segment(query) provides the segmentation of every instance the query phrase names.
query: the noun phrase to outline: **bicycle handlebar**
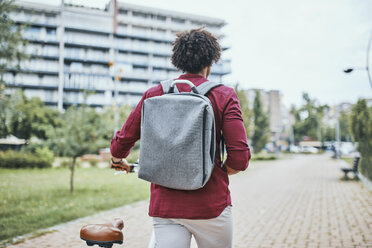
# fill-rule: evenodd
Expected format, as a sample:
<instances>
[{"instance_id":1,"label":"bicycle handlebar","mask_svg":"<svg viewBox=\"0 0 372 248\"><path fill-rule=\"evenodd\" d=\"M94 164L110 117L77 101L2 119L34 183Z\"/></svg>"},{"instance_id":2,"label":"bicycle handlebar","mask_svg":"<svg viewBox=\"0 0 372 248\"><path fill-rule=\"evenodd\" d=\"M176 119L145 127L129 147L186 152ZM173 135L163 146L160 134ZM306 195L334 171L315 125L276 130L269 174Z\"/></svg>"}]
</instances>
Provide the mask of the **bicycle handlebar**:
<instances>
[{"instance_id":1,"label":"bicycle handlebar","mask_svg":"<svg viewBox=\"0 0 372 248\"><path fill-rule=\"evenodd\" d=\"M136 168L138 167L138 164L136 163L132 164L128 164L130 165L130 171L128 173L132 173L136 172L135 169ZM124 170L122 171L115 171L114 175L124 174L128 174L126 173L128 172Z\"/></svg>"}]
</instances>

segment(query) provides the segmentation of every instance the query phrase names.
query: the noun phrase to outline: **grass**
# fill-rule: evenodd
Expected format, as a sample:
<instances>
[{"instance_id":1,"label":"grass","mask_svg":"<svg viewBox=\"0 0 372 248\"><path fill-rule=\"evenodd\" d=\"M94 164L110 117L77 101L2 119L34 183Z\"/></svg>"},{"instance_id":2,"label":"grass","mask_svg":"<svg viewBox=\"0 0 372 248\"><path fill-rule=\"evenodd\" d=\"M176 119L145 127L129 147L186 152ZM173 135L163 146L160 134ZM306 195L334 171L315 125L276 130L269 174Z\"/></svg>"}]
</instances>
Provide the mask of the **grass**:
<instances>
[{"instance_id":1,"label":"grass","mask_svg":"<svg viewBox=\"0 0 372 248\"><path fill-rule=\"evenodd\" d=\"M344 158L340 158L345 161L351 166L353 166L353 162L354 158L350 157L342 157Z\"/></svg>"},{"instance_id":2,"label":"grass","mask_svg":"<svg viewBox=\"0 0 372 248\"><path fill-rule=\"evenodd\" d=\"M276 154L271 153L261 152L262 153L254 154L252 156L251 161L255 161L270 160L275 160L277 159Z\"/></svg>"},{"instance_id":3,"label":"grass","mask_svg":"<svg viewBox=\"0 0 372 248\"><path fill-rule=\"evenodd\" d=\"M120 175L114 177L114 170L95 168L86 168L88 169L77 168L75 172L75 189L72 195L69 191L69 182L70 172L67 167L58 169L22 169L18 170L0 169L0 240L9 239L24 234L82 217L94 214L100 211L122 206L134 202L149 198L149 184L143 181L138 179L136 174Z\"/></svg>"}]
</instances>

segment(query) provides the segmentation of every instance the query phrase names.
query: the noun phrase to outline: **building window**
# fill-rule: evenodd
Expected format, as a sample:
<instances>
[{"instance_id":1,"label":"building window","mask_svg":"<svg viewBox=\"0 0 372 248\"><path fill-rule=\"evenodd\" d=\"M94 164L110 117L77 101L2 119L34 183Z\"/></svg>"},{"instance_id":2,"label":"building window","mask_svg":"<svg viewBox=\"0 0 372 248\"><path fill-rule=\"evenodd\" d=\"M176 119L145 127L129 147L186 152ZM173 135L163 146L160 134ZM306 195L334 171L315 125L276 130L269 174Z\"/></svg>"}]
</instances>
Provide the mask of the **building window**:
<instances>
[{"instance_id":1,"label":"building window","mask_svg":"<svg viewBox=\"0 0 372 248\"><path fill-rule=\"evenodd\" d=\"M128 10L124 9L119 9L119 14L128 15Z\"/></svg>"},{"instance_id":2,"label":"building window","mask_svg":"<svg viewBox=\"0 0 372 248\"><path fill-rule=\"evenodd\" d=\"M201 26L206 25L202 22L196 21L192 21L191 23L192 25L200 27Z\"/></svg>"},{"instance_id":3,"label":"building window","mask_svg":"<svg viewBox=\"0 0 372 248\"><path fill-rule=\"evenodd\" d=\"M177 18L172 18L172 22L174 22L180 24L184 24L185 23L185 19Z\"/></svg>"},{"instance_id":4,"label":"building window","mask_svg":"<svg viewBox=\"0 0 372 248\"><path fill-rule=\"evenodd\" d=\"M141 12L133 12L133 16L138 17L144 18L148 18L149 15L145 13Z\"/></svg>"},{"instance_id":5,"label":"building window","mask_svg":"<svg viewBox=\"0 0 372 248\"><path fill-rule=\"evenodd\" d=\"M39 35L40 31L40 28L34 27L30 27L24 30L27 32L27 33Z\"/></svg>"},{"instance_id":6,"label":"building window","mask_svg":"<svg viewBox=\"0 0 372 248\"><path fill-rule=\"evenodd\" d=\"M56 29L53 29L47 28L46 33L49 35L56 35Z\"/></svg>"},{"instance_id":7,"label":"building window","mask_svg":"<svg viewBox=\"0 0 372 248\"><path fill-rule=\"evenodd\" d=\"M156 20L161 21L166 21L166 16L158 15L156 16Z\"/></svg>"}]
</instances>

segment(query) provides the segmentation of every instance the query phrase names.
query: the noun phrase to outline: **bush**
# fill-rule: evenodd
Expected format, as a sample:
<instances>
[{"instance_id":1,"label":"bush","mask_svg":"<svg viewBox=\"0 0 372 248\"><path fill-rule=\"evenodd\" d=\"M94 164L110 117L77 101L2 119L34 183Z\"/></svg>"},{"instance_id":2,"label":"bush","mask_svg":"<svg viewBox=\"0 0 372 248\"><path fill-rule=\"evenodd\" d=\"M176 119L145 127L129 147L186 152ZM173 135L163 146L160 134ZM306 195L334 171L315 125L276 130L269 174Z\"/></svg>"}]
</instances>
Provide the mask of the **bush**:
<instances>
[{"instance_id":1,"label":"bush","mask_svg":"<svg viewBox=\"0 0 372 248\"><path fill-rule=\"evenodd\" d=\"M40 159L44 159L43 160L51 165L53 165L52 164L54 160L54 155L52 151L46 147L41 147L43 148L36 148L35 153L36 157L37 155Z\"/></svg>"},{"instance_id":2,"label":"bush","mask_svg":"<svg viewBox=\"0 0 372 248\"><path fill-rule=\"evenodd\" d=\"M366 177L370 180L372 180L372 156L364 156L363 158L362 156L359 162L359 170L362 175Z\"/></svg>"},{"instance_id":3,"label":"bush","mask_svg":"<svg viewBox=\"0 0 372 248\"><path fill-rule=\"evenodd\" d=\"M9 150L5 152L0 152L0 167L3 168L17 169L20 168L48 168L52 166L53 158L54 160L53 153L47 148L37 148L35 153L26 152L22 152Z\"/></svg>"},{"instance_id":4,"label":"bush","mask_svg":"<svg viewBox=\"0 0 372 248\"><path fill-rule=\"evenodd\" d=\"M365 99L361 99L354 105L352 109L352 113L350 118L351 124L351 128L353 136L354 141L358 143L358 150L361 156L360 166L359 166L361 174L368 178L372 181L372 138L371 140L372 134L372 107L368 107L367 101Z\"/></svg>"},{"instance_id":5,"label":"bush","mask_svg":"<svg viewBox=\"0 0 372 248\"><path fill-rule=\"evenodd\" d=\"M277 158L275 154L260 154L262 153L254 155L253 155L251 159L252 161L267 160L276 160Z\"/></svg>"}]
</instances>

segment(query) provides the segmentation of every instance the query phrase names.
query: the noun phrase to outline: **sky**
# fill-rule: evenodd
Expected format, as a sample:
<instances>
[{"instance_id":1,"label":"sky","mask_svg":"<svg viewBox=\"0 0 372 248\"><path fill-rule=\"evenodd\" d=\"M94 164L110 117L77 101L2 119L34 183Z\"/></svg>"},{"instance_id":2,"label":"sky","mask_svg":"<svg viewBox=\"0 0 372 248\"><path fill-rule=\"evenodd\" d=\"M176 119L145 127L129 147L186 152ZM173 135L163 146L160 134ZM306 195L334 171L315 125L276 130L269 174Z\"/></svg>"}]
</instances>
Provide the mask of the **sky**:
<instances>
[{"instance_id":1,"label":"sky","mask_svg":"<svg viewBox=\"0 0 372 248\"><path fill-rule=\"evenodd\" d=\"M232 47L223 53L223 57L231 59L232 73L224 78L224 82L231 84L239 83L241 89L258 88L268 90L280 90L283 102L288 107L292 104L299 106L302 102L302 93L307 92L320 103L332 105L344 102L354 103L360 98L372 98L372 86L369 82L366 69L367 45L372 33L372 0L231 0L227 1L217 0L190 0L186 1L174 0L126 0L122 2L203 15L224 19L228 23L222 31L227 35L223 43ZM103 8L109 0L65 0L65 2ZM350 67L363 67L347 75L342 70ZM372 47L369 54L372 77ZM35 2L52 3L48 0L28 0Z\"/></svg>"}]
</instances>

